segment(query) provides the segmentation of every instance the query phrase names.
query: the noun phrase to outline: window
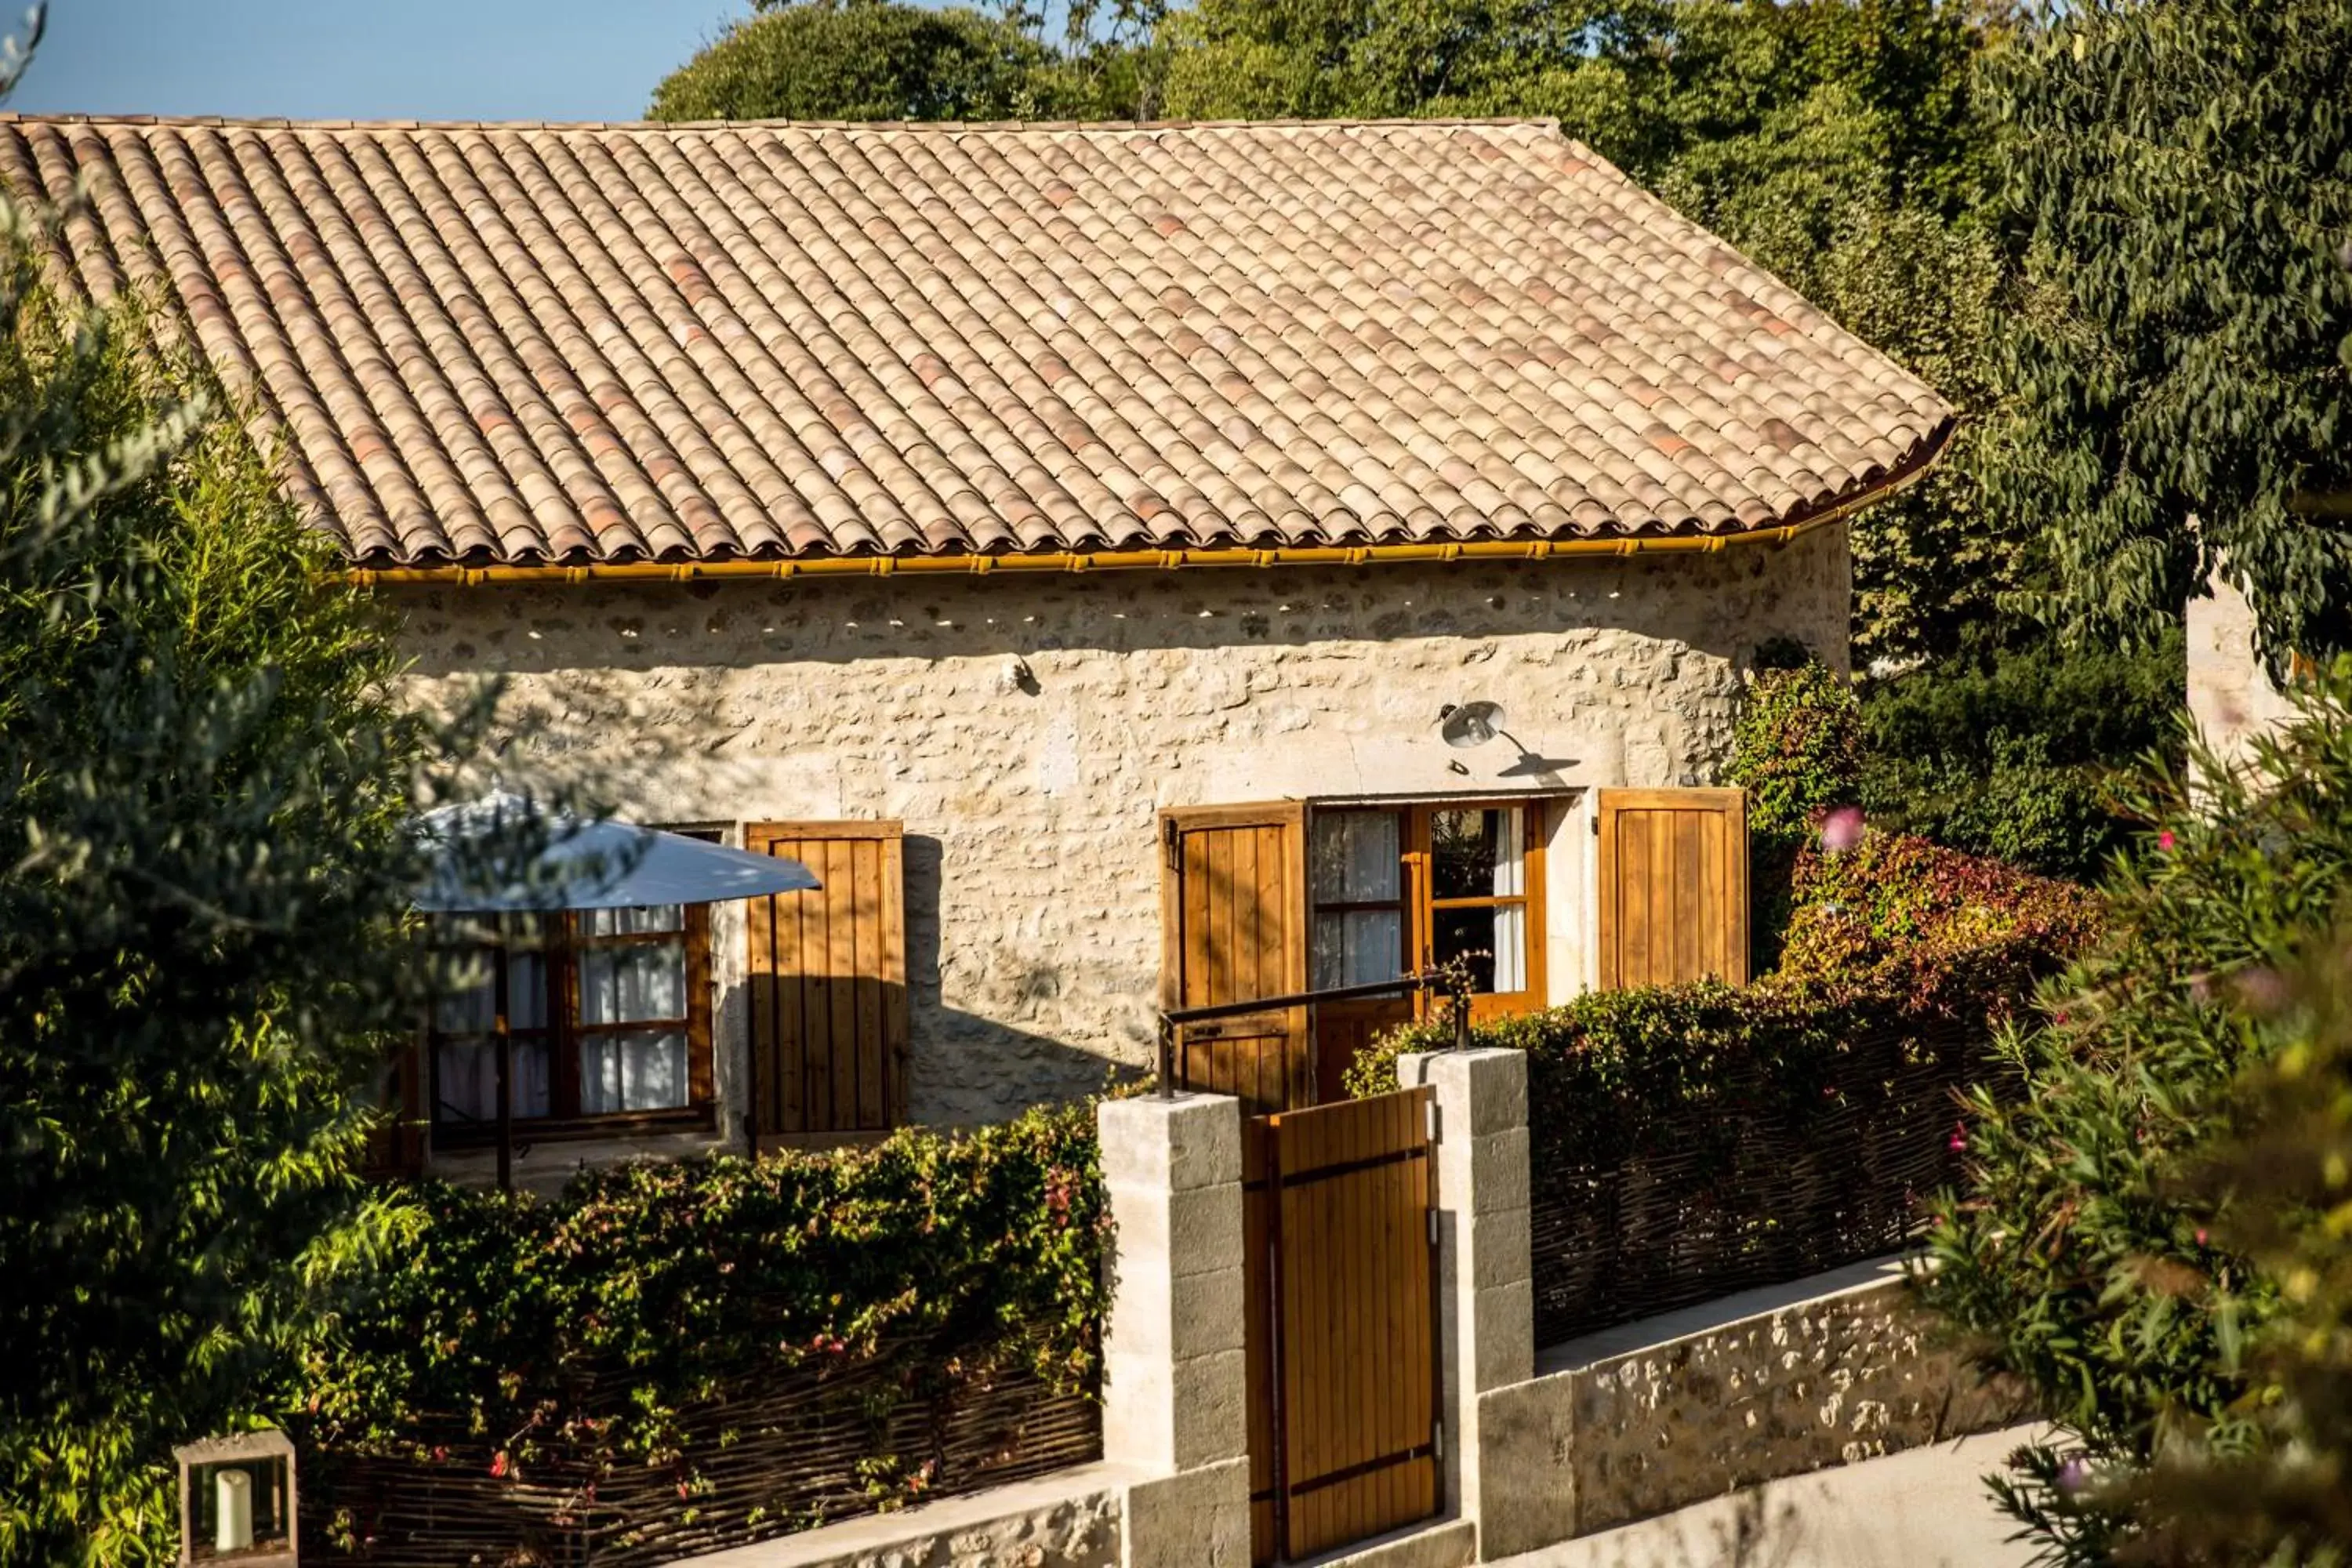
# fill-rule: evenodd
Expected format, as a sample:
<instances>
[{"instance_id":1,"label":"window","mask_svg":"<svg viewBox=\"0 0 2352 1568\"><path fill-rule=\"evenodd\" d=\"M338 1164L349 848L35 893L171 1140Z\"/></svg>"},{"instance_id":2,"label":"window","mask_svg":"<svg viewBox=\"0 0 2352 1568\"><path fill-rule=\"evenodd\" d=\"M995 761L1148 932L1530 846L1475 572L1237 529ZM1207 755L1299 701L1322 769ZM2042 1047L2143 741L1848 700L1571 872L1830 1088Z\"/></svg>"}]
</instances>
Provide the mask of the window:
<instances>
[{"instance_id":1,"label":"window","mask_svg":"<svg viewBox=\"0 0 2352 1568\"><path fill-rule=\"evenodd\" d=\"M1404 887L1401 813L1378 810L1343 810L1318 815L1311 840L1311 886L1314 903L1312 972L1316 988L1333 988L1391 980L1406 968Z\"/></svg>"},{"instance_id":2,"label":"window","mask_svg":"<svg viewBox=\"0 0 2352 1568\"><path fill-rule=\"evenodd\" d=\"M1466 960L1477 992L1492 994L1527 992L1529 964L1526 853L1526 807L1439 808L1426 813L1431 885L1429 956L1436 966Z\"/></svg>"},{"instance_id":3,"label":"window","mask_svg":"<svg viewBox=\"0 0 2352 1568\"><path fill-rule=\"evenodd\" d=\"M1374 983L1426 966L1467 961L1476 994L1533 1007L1542 1004L1542 802L1507 801L1388 808L1340 807L1316 810L1310 828L1311 982L1317 989Z\"/></svg>"},{"instance_id":4,"label":"window","mask_svg":"<svg viewBox=\"0 0 2352 1568\"><path fill-rule=\"evenodd\" d=\"M497 1117L496 966L506 966L510 1049L509 1112L516 1122L536 1122L539 1137L577 1122L628 1118L669 1121L707 1120L711 1097L707 907L670 905L506 919L449 918L437 922L446 981L435 1003L428 1037L432 1114L437 1142L457 1145L493 1136Z\"/></svg>"}]
</instances>

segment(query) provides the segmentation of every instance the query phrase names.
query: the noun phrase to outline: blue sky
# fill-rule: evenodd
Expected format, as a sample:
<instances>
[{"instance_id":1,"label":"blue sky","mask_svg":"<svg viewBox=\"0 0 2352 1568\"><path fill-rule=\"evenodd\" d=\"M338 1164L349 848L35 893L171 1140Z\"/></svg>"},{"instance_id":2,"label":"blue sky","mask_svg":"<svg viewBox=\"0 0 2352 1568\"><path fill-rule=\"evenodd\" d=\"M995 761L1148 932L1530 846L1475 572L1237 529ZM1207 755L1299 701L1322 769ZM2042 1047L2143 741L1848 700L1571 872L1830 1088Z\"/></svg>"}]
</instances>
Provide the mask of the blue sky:
<instances>
[{"instance_id":1,"label":"blue sky","mask_svg":"<svg viewBox=\"0 0 2352 1568\"><path fill-rule=\"evenodd\" d=\"M634 119L641 116L656 81L732 19L749 12L749 0L51 0L48 35L26 80L5 107L17 110L417 119ZM21 16L25 0L0 0L0 18Z\"/></svg>"}]
</instances>

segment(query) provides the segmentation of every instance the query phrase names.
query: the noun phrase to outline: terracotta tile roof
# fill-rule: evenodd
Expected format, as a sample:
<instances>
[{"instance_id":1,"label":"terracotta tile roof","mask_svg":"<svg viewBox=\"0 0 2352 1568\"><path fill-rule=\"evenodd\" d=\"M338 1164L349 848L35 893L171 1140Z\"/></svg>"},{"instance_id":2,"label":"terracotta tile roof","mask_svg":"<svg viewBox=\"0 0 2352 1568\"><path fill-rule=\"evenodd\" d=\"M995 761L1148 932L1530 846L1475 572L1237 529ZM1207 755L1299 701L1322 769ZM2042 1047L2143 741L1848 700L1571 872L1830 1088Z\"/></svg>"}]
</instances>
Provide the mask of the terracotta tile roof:
<instances>
[{"instance_id":1,"label":"terracotta tile roof","mask_svg":"<svg viewBox=\"0 0 2352 1568\"><path fill-rule=\"evenodd\" d=\"M1932 455L1951 414L1931 391L1546 122L1306 123L1142 127L448 125L0 119L0 178L61 198L81 178L91 197L65 230L73 267L92 295L166 283L194 341L232 386L253 389L284 450L291 489L368 566L1360 544L1740 531L1802 520Z\"/></svg>"}]
</instances>

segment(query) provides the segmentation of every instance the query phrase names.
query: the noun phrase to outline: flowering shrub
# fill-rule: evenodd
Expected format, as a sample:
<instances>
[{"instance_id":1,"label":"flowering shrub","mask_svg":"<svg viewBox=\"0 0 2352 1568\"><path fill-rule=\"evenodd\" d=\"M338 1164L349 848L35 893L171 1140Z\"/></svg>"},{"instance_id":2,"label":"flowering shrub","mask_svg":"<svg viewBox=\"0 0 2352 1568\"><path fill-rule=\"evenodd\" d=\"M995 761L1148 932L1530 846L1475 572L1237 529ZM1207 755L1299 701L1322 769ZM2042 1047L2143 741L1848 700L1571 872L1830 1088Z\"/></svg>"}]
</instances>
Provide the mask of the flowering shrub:
<instances>
[{"instance_id":1,"label":"flowering shrub","mask_svg":"<svg viewBox=\"0 0 2352 1568\"><path fill-rule=\"evenodd\" d=\"M2339 1502L2344 1489L2246 1356L2278 1352L2273 1313L2315 1311L2317 1278L2263 1267L2285 1251L2263 1227L2324 1213L2275 1205L2298 1181L2295 1124L2252 1122L2280 1089L2275 1079L2328 1016L2324 987L2340 983L2337 922L2352 906L2352 660L2294 692L2294 718L2233 764L2192 747L2188 769L2157 775L2125 801L2137 819L2159 825L2116 862L2102 892L2109 935L2047 988L2034 1026L2004 1043L2027 1092L1972 1107L1969 1182L1937 1211L1932 1242L1943 1267L1926 1283L1929 1302L2037 1388L2064 1440L2027 1451L2003 1498L2049 1563L2328 1561L2313 1534L2287 1545L2262 1521L2236 1518L2228 1550L2193 1555L2147 1540L2138 1484L2152 1466L2199 1455L2253 1470L2221 1479L2251 1503L2256 1479L2305 1479ZM2272 1171L2214 1166L2217 1143L2257 1135ZM2291 1091L2305 1109L2326 1108L2326 1087L2305 1080ZM2197 1500L2189 1478L2158 1473L2175 1502ZM2286 976L2323 989L2299 1005ZM2339 1169L2328 1202L2340 1205L2346 1183Z\"/></svg>"},{"instance_id":2,"label":"flowering shrub","mask_svg":"<svg viewBox=\"0 0 2352 1568\"><path fill-rule=\"evenodd\" d=\"M2038 979L2061 968L2094 934L2086 898L2078 890L1907 840L1865 834L1853 850L1800 857L1788 963L1744 988L1714 982L1588 994L1559 1008L1500 1020L1474 1030L1475 1043L1528 1053L1538 1332L1559 1339L1744 1289L1796 1278L1899 1247L1917 1226L1922 1199L1962 1175L1969 1135L1958 1123L1958 1092L1999 1073L1990 1045L1999 1026L2025 1005ZM1449 1019L1395 1030L1357 1057L1346 1082L1360 1096L1394 1087L1397 1054L1450 1047Z\"/></svg>"},{"instance_id":3,"label":"flowering shrub","mask_svg":"<svg viewBox=\"0 0 2352 1568\"><path fill-rule=\"evenodd\" d=\"M746 1389L795 1387L836 1375L875 1417L874 1400L935 1397L1008 1373L1034 1374L1060 1390L1095 1389L1105 1296L1100 1259L1108 1221L1089 1110L1040 1110L961 1138L910 1130L872 1147L811 1153L633 1163L583 1173L555 1200L428 1184L418 1188L416 1232L309 1357L292 1422L307 1448L342 1458L401 1458L517 1484L560 1471L566 1482L655 1465L688 1498L719 1451L696 1451L697 1413ZM872 1500L912 1498L932 1480L925 1463L875 1451L858 1466Z\"/></svg>"},{"instance_id":4,"label":"flowering shrub","mask_svg":"<svg viewBox=\"0 0 2352 1568\"><path fill-rule=\"evenodd\" d=\"M1780 972L1784 977L1830 978L1858 973L1873 966L1898 962L1917 969L1947 961L1964 950L2021 945L2049 955L2063 956L2080 951L2096 931L2095 900L2085 889L1937 846L1919 837L1866 831L1853 847L1836 853L1808 847L1799 855L1793 876L1793 908L1784 932Z\"/></svg>"},{"instance_id":5,"label":"flowering shrub","mask_svg":"<svg viewBox=\"0 0 2352 1568\"><path fill-rule=\"evenodd\" d=\"M1747 790L1748 831L1759 846L1793 846L1810 836L1817 820L1829 809L1855 801L1864 766L1864 732L1859 705L1843 679L1817 662L1763 672L1758 676L1737 721L1733 753L1726 768L1726 780Z\"/></svg>"}]
</instances>

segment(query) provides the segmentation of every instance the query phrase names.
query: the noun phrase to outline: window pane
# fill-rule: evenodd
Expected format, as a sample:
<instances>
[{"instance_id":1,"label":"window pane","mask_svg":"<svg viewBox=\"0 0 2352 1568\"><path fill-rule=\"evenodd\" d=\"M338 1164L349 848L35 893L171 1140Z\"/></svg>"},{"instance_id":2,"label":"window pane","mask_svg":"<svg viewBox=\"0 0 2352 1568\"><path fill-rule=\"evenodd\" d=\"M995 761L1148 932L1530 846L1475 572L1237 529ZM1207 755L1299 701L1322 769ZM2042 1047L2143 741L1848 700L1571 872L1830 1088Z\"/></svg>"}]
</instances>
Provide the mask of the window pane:
<instances>
[{"instance_id":1,"label":"window pane","mask_svg":"<svg viewBox=\"0 0 2352 1568\"><path fill-rule=\"evenodd\" d=\"M1433 896L1440 900L1522 895L1524 891L1524 809L1517 807L1433 811L1430 819Z\"/></svg>"},{"instance_id":2,"label":"window pane","mask_svg":"<svg viewBox=\"0 0 2352 1568\"><path fill-rule=\"evenodd\" d=\"M438 1031L448 1034L487 1033L495 1028L495 995L491 949L473 948L446 951L439 956L446 967L435 999L435 1024ZM545 954L535 951L509 952L509 1022L510 1029L534 1029L545 1027L547 973Z\"/></svg>"},{"instance_id":3,"label":"window pane","mask_svg":"<svg viewBox=\"0 0 2352 1568\"><path fill-rule=\"evenodd\" d=\"M581 1041L581 1112L585 1115L685 1107L688 1102L686 1035L680 1031L650 1031L598 1037Z\"/></svg>"},{"instance_id":4,"label":"window pane","mask_svg":"<svg viewBox=\"0 0 2352 1568\"><path fill-rule=\"evenodd\" d=\"M669 942L583 948L576 954L582 1024L596 1025L683 1018L686 1015L686 955L683 939Z\"/></svg>"},{"instance_id":5,"label":"window pane","mask_svg":"<svg viewBox=\"0 0 2352 1568\"><path fill-rule=\"evenodd\" d=\"M1386 901L1400 898L1401 852L1400 816L1388 811L1348 811L1318 814L1314 821L1311 852L1313 896L1317 903Z\"/></svg>"},{"instance_id":6,"label":"window pane","mask_svg":"<svg viewBox=\"0 0 2352 1568\"><path fill-rule=\"evenodd\" d=\"M1318 914L1314 921L1313 985L1320 989L1395 979L1402 968L1402 911L1376 910Z\"/></svg>"},{"instance_id":7,"label":"window pane","mask_svg":"<svg viewBox=\"0 0 2352 1568\"><path fill-rule=\"evenodd\" d=\"M1458 956L1467 955L1475 991L1483 994L1507 994L1526 990L1525 914L1522 905L1435 910L1433 913L1433 958L1441 965Z\"/></svg>"},{"instance_id":8,"label":"window pane","mask_svg":"<svg viewBox=\"0 0 2352 1568\"><path fill-rule=\"evenodd\" d=\"M583 911L577 916L579 932L584 936L652 933L684 931L684 906L674 904Z\"/></svg>"},{"instance_id":9,"label":"window pane","mask_svg":"<svg viewBox=\"0 0 2352 1568\"><path fill-rule=\"evenodd\" d=\"M445 1124L473 1122L496 1124L496 1044L488 1039L441 1043L436 1048L437 1100L433 1119ZM549 1052L543 1037L511 1041L510 1114L517 1119L546 1117L549 1113Z\"/></svg>"}]
</instances>

